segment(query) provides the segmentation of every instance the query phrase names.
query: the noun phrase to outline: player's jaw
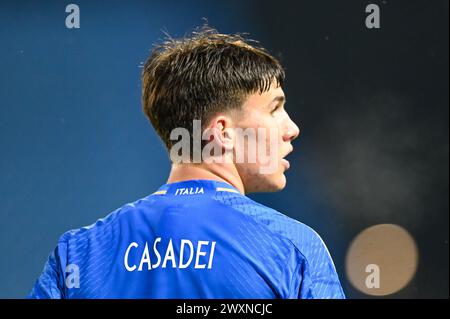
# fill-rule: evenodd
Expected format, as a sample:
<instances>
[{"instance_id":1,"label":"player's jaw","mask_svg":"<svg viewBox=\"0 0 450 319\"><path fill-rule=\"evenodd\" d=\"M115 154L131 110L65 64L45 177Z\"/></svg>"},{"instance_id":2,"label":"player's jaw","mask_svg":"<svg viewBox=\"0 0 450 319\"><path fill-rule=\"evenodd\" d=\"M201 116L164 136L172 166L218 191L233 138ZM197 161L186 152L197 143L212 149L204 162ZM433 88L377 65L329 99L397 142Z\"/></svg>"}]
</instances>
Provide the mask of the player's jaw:
<instances>
[{"instance_id":1,"label":"player's jaw","mask_svg":"<svg viewBox=\"0 0 450 319\"><path fill-rule=\"evenodd\" d=\"M268 177L268 181L269 181L268 185L269 191L279 191L285 188L287 181L285 174L286 171L289 170L290 166L290 162L289 161L286 157L293 151L293 147L289 144L288 149L288 150L281 153L282 154L278 159L278 168L274 174L269 174Z\"/></svg>"},{"instance_id":2,"label":"player's jaw","mask_svg":"<svg viewBox=\"0 0 450 319\"><path fill-rule=\"evenodd\" d=\"M285 157L293 151L293 147L290 145L280 145L279 148L284 150L274 154L270 159L270 164L268 161L253 163L243 163L237 164L237 169L245 187L245 193L262 192L274 192L279 191L285 188L287 182L285 172L289 169L290 163Z\"/></svg>"}]
</instances>

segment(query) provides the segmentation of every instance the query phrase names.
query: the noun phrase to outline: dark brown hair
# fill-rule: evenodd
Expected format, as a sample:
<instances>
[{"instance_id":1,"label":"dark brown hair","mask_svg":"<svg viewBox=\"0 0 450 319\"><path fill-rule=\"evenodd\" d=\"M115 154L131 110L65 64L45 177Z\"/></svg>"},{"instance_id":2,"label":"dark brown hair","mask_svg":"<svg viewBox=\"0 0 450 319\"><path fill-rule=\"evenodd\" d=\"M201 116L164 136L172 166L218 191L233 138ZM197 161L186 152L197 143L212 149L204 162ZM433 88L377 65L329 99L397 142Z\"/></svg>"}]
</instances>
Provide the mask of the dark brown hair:
<instances>
[{"instance_id":1,"label":"dark brown hair","mask_svg":"<svg viewBox=\"0 0 450 319\"><path fill-rule=\"evenodd\" d=\"M142 98L143 110L168 149L177 141L170 141L170 133L174 128L181 127L188 129L192 134L192 126L193 120L201 120L202 125L218 112L222 112L235 108L240 108L248 95L257 92L261 93L269 90L274 80L279 87L283 85L285 74L280 63L255 41L246 39L240 35L229 35L221 34L208 26L204 26L181 39L173 39L169 37L162 43L154 47L150 56L146 62L142 74Z\"/></svg>"}]
</instances>

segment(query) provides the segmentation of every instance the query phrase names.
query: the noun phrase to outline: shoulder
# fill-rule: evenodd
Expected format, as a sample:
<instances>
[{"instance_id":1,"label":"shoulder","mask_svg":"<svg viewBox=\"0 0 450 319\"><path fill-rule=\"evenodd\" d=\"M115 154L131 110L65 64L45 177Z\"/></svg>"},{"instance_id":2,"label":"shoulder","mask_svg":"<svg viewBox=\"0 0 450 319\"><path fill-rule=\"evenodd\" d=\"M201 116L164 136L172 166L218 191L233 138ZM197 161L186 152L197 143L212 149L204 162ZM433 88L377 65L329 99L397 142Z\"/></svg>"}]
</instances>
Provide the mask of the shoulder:
<instances>
[{"instance_id":1,"label":"shoulder","mask_svg":"<svg viewBox=\"0 0 450 319\"><path fill-rule=\"evenodd\" d=\"M264 223L274 232L287 239L294 246L296 251L302 256L305 263L306 268L302 270L302 278L301 298L345 298L333 260L324 242L321 237L313 228L283 214L275 210L260 204L256 203L253 205L257 205L266 213L257 217Z\"/></svg>"},{"instance_id":2,"label":"shoulder","mask_svg":"<svg viewBox=\"0 0 450 319\"><path fill-rule=\"evenodd\" d=\"M306 258L309 262L311 260L314 254L322 250L328 251L324 242L321 237L314 229L307 225L276 210L265 206L256 202L265 212L267 217L262 217L263 222L265 222L270 229L289 240Z\"/></svg>"},{"instance_id":3,"label":"shoulder","mask_svg":"<svg viewBox=\"0 0 450 319\"><path fill-rule=\"evenodd\" d=\"M314 261L315 256L318 253L329 254L324 242L320 236L313 228L274 209L259 203L245 196L238 194L225 194L218 198L218 199L238 210L248 215L276 235L288 241L308 260Z\"/></svg>"},{"instance_id":4,"label":"shoulder","mask_svg":"<svg viewBox=\"0 0 450 319\"><path fill-rule=\"evenodd\" d=\"M122 222L132 220L135 216L149 207L153 201L152 195L150 195L143 198L125 204L111 212L104 217L99 219L93 223L89 225L67 231L59 238L58 245L61 246L68 245L75 242L80 242L88 238L96 238L102 234L105 235L111 231Z\"/></svg>"}]
</instances>

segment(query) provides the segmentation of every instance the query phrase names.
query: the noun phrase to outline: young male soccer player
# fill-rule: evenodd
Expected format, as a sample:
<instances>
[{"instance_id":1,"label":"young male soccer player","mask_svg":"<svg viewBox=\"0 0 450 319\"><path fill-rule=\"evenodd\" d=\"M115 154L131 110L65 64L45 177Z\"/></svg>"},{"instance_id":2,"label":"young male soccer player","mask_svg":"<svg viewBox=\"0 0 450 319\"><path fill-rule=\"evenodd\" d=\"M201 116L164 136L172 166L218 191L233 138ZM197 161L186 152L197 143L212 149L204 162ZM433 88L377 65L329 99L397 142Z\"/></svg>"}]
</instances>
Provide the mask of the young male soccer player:
<instances>
[{"instance_id":1,"label":"young male soccer player","mask_svg":"<svg viewBox=\"0 0 450 319\"><path fill-rule=\"evenodd\" d=\"M91 226L67 232L62 236L30 294L31 298L345 298L329 252L318 234L305 225L246 197L246 193L280 191L286 186L285 172L290 164L285 158L293 149L291 143L299 134L299 129L289 117L284 107L285 97L282 89L285 73L279 62L264 49L238 35L225 35L209 28L204 28L180 40L169 39L154 49L145 65L142 75L142 94L143 110L170 152L172 167L167 183L150 195L120 208ZM199 127L203 134L194 134Z\"/></svg>"}]
</instances>

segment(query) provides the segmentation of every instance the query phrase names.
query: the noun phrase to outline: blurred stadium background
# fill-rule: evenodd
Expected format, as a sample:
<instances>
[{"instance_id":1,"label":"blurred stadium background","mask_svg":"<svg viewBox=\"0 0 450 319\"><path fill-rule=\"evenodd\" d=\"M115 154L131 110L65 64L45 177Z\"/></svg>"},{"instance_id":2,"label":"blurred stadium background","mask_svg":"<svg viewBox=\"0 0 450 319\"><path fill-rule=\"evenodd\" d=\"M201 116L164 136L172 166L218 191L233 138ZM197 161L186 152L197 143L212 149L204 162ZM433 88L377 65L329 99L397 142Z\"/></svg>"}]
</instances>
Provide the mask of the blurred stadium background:
<instances>
[{"instance_id":1,"label":"blurred stadium background","mask_svg":"<svg viewBox=\"0 0 450 319\"><path fill-rule=\"evenodd\" d=\"M75 1L81 12L81 29L67 29L65 8L71 1L0 1L0 298L21 298L26 296L61 234L68 230L90 224L122 205L147 195L163 184L170 167L165 151L140 109L140 65L146 58L153 42L163 37L162 29L177 37L203 23L203 16L222 33L247 32L282 59L287 71L286 91L289 112L302 129L301 137L295 142L296 152L292 155L287 188L281 193L250 195L255 199L311 226L323 237L333 257L348 298L379 298L380 294L360 291L351 280L353 270L346 266L346 259L362 257L360 252L382 254L392 272L386 277L381 266L382 279L407 273L404 282L383 294L385 298L448 298L449 161L448 38L448 1L276 1L260 0L238 1ZM354 240L363 230L378 224L395 224L412 236L404 242L392 235L393 250L388 249L372 237L356 246ZM365 7L372 2L380 6L382 28L369 30L365 26ZM409 251L400 262L394 258L402 251ZM360 249L352 254L349 249L354 246ZM417 269L413 264L418 253Z\"/></svg>"}]
</instances>

